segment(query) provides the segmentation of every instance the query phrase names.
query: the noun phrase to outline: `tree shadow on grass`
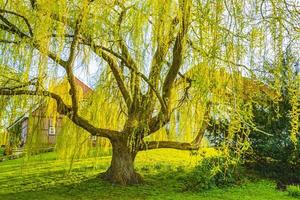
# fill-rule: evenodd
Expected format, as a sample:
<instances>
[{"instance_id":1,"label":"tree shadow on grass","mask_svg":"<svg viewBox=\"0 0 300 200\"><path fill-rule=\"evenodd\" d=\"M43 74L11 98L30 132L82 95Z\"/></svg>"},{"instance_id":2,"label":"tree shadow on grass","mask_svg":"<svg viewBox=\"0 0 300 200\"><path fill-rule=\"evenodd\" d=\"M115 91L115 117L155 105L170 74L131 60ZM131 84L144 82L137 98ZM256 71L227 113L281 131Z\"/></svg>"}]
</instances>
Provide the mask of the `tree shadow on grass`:
<instances>
[{"instance_id":1,"label":"tree shadow on grass","mask_svg":"<svg viewBox=\"0 0 300 200\"><path fill-rule=\"evenodd\" d=\"M52 177L57 177L63 172L57 172L55 174L50 174L50 177L46 172L44 175L40 174L39 176L47 180L51 178L55 181L39 185L35 182L35 187L30 188L28 187L22 188L20 184L18 185L17 190L4 193L0 193L0 199L7 200L66 200L87 200L91 199L111 200L120 199L124 200L129 199L183 199L216 200L225 199L229 199L233 200L240 199L250 200L255 199L265 199L282 200L289 199L285 193L275 191L274 184L270 184L270 182L261 182L250 183L243 186L230 187L225 189L215 189L203 192L182 192L182 177L183 179L187 172L182 168L157 164L155 165L144 165L138 168L138 172L142 174L146 182L140 185L126 186L115 185L108 182L104 181L97 177L98 173L91 173L84 176L84 172L79 170L72 175L66 176L64 180L56 180ZM38 181L37 179L31 181Z\"/></svg>"},{"instance_id":2,"label":"tree shadow on grass","mask_svg":"<svg viewBox=\"0 0 300 200\"><path fill-rule=\"evenodd\" d=\"M6 200L15 199L41 199L45 200L60 199L147 199L147 197L152 196L159 194L159 192L154 192L155 188L150 185L142 184L143 185L126 186L114 185L95 177L76 183L71 184L67 185L62 184L48 187L44 187L36 189L11 193L4 194L0 194L0 199L8 199Z\"/></svg>"},{"instance_id":3,"label":"tree shadow on grass","mask_svg":"<svg viewBox=\"0 0 300 200\"><path fill-rule=\"evenodd\" d=\"M64 177L64 180L59 180L60 176L62 178L63 171L53 173L49 174L45 173L33 178L27 177L23 180L24 188L20 182L14 190L0 194L0 199L18 199L22 200L33 199L41 199L45 200L60 199L148 199L152 197L177 193L181 193L179 189L176 174L180 172L167 166L154 165L152 166L144 166L138 170L144 177L144 183L140 185L126 186L122 186L109 183L98 178L96 173L91 173L85 176L80 171L74 172L71 175Z\"/></svg>"}]
</instances>

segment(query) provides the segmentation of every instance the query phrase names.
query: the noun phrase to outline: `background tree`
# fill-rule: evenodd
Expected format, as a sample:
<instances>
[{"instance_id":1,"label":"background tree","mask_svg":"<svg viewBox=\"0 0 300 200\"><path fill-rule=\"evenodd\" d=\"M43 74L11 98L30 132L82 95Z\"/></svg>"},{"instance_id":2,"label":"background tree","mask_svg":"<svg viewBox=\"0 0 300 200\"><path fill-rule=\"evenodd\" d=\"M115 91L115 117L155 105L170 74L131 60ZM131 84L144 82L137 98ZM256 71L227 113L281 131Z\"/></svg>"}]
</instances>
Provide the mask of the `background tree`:
<instances>
[{"instance_id":1,"label":"background tree","mask_svg":"<svg viewBox=\"0 0 300 200\"><path fill-rule=\"evenodd\" d=\"M272 57L278 53L286 41L297 40L299 16L297 4L279 0L273 1L199 1L188 0L168 1L155 0L143 1L90 0L58 1L34 0L29 1L7 0L0 3L1 64L0 73L2 114L9 115L13 108L28 106L41 99L53 99L56 103L54 107L59 114L67 116L71 122L94 136L108 138L112 145L113 152L111 165L102 177L113 182L124 184L139 183L141 179L134 169L134 159L139 151L161 148L172 148L186 150L198 149L209 119L211 115L229 119L230 123L229 127L228 142L241 128L241 121L251 121L251 107L245 106L245 95L250 102L263 87L254 84L257 89L244 90L249 84L243 76L255 79L257 70L263 70L259 64L263 55ZM79 71L87 72L84 77L94 77L95 91L87 103L80 103L81 98L74 80ZM67 82L64 92L54 90L60 76L64 76ZM269 51L270 40L278 52ZM168 136L164 135L164 127L168 127ZM88 73L92 68L95 74ZM269 32L273 34L270 39Z\"/></svg>"},{"instance_id":2,"label":"background tree","mask_svg":"<svg viewBox=\"0 0 300 200\"><path fill-rule=\"evenodd\" d=\"M300 182L299 177L299 169L300 165L299 161L300 155L300 146L298 142L300 136L299 129L294 133L292 119L295 115L295 117L298 124L300 120L300 116L294 109L299 109L300 97L299 73L298 70L299 61L287 50L282 57L280 76L281 88L280 92L281 96L280 100L275 102L269 99L265 104L254 104L253 112L254 116L254 123L263 130L270 134L261 134L254 129L249 136L252 145L254 162L256 162L256 168L265 174L270 174L269 176L279 179L287 183ZM265 79L270 87L274 85L275 79L269 72ZM274 69L274 64L266 63L270 71Z\"/></svg>"}]
</instances>

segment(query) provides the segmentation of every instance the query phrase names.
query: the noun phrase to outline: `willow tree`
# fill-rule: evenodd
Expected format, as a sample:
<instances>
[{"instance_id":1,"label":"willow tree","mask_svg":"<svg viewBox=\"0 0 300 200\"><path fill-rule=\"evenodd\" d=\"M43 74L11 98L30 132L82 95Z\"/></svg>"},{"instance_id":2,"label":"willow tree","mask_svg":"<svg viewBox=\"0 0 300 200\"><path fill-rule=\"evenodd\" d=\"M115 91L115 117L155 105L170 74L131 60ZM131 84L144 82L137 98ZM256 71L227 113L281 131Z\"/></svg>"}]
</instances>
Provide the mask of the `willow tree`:
<instances>
[{"instance_id":1,"label":"willow tree","mask_svg":"<svg viewBox=\"0 0 300 200\"><path fill-rule=\"evenodd\" d=\"M102 177L113 182L124 184L139 183L141 179L134 169L134 160L139 151L161 148L171 148L185 150L198 149L208 122L209 115L223 109L227 118L230 116L229 136L241 130L241 120L251 120L251 105L244 106L246 95L251 102L257 90L253 89L245 94L245 85L257 77L258 64L266 53L273 58L276 53L266 50L270 41L274 42L274 46L278 47L286 42L284 31L297 31L297 26L290 21L297 16L297 5L283 1L219 1L181 0L171 1L151 0L147 1L89 0L50 1L44 0L2 0L0 7L1 79L2 108L14 102L15 107L28 104L31 97L55 99L57 112L65 116L73 123L94 136L108 138L112 145L113 152L111 165ZM81 104L78 88L75 83L75 71L79 68L88 71L90 62L94 64L93 68L99 68L101 72L96 73L97 88L90 99L91 103ZM55 91L53 85L62 73L66 77L68 89L64 92ZM173 140L156 140L155 134L165 128L173 133ZM182 141L178 141L178 126L184 126ZM272 38L266 34L271 31ZM249 76L245 82L243 76Z\"/></svg>"}]
</instances>

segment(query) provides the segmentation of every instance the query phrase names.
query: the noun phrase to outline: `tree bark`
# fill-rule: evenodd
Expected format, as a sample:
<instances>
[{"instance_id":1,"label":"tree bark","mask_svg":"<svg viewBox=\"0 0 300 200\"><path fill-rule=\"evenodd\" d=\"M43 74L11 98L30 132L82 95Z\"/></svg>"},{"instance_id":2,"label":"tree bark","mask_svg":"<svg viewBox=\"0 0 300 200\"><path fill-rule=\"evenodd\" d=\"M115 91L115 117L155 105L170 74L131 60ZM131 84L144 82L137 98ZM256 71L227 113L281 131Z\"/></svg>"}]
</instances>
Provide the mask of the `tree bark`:
<instances>
[{"instance_id":1,"label":"tree bark","mask_svg":"<svg viewBox=\"0 0 300 200\"><path fill-rule=\"evenodd\" d=\"M136 154L132 152L128 144L127 140L121 140L117 139L119 140L113 140L111 141L112 145L112 151L113 149L111 164L107 171L102 174L101 173L101 178L110 182L123 185L127 185L138 184L142 182L142 177L137 173L136 172L134 168L134 162Z\"/></svg>"}]
</instances>

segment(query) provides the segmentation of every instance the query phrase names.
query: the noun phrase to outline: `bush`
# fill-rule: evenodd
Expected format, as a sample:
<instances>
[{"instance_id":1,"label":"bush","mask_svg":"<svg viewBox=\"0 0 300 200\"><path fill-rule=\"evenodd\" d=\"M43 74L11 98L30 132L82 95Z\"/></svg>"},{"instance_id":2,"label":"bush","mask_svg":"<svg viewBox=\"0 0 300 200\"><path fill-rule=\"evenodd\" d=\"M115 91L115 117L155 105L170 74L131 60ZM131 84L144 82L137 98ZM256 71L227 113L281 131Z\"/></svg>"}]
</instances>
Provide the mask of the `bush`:
<instances>
[{"instance_id":1,"label":"bush","mask_svg":"<svg viewBox=\"0 0 300 200\"><path fill-rule=\"evenodd\" d=\"M253 130L249 136L253 152L253 154L249 154L248 159L252 161L254 169L269 177L283 181L294 182L300 182L299 176L300 164L299 160L300 152L300 144L299 142L295 144L291 139L290 134L290 130L292 129L290 121L290 113L291 107L289 98L287 95L276 105L271 103L264 106L258 105L253 105L254 123L259 127L264 127L261 129L272 134L270 135L263 134ZM298 132L297 136L297 140L300 141L300 135Z\"/></svg>"},{"instance_id":2,"label":"bush","mask_svg":"<svg viewBox=\"0 0 300 200\"><path fill-rule=\"evenodd\" d=\"M300 199L300 186L288 186L287 191L288 191L288 195L293 197L298 198Z\"/></svg>"},{"instance_id":3,"label":"bush","mask_svg":"<svg viewBox=\"0 0 300 200\"><path fill-rule=\"evenodd\" d=\"M190 191L200 191L208 189L215 187L226 186L236 184L240 179L238 175L239 168L238 166L238 162L225 156L215 156L213 157L207 157L202 159L199 163L184 179L184 186L183 190L185 191L189 190Z\"/></svg>"},{"instance_id":4,"label":"bush","mask_svg":"<svg viewBox=\"0 0 300 200\"><path fill-rule=\"evenodd\" d=\"M293 129L291 121L293 120L300 121L300 115L298 120L291 118L297 116L293 108L300 103L299 98L295 98L296 92L299 87L298 85L299 75L297 71L293 72L292 70L297 64L296 59L288 49L282 56L282 62L279 71L281 78L277 80L275 77L270 76L266 76L266 85L271 88L278 81L280 88L276 88L280 94L280 99L274 103L273 99L267 98L264 104L253 104L253 122L259 129L270 134L265 134L255 129L251 131L249 138L253 150L253 154L249 154L249 160L251 161L252 167L267 176L285 182L286 184L291 183L300 182L299 174L300 168L300 164L299 160L300 154L300 134L299 129L294 132L295 136L291 138L291 131ZM274 67L272 63L270 66L270 71Z\"/></svg>"}]
</instances>

